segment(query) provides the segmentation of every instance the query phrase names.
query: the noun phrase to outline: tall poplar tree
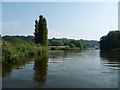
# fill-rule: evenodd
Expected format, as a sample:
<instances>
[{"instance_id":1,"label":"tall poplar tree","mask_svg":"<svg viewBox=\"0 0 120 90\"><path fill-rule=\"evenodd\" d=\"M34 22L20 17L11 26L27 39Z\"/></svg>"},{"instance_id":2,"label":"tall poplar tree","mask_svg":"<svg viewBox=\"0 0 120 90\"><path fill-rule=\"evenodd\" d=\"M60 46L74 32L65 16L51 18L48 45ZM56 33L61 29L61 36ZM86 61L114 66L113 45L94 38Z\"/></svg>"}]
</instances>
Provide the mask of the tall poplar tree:
<instances>
[{"instance_id":1,"label":"tall poplar tree","mask_svg":"<svg viewBox=\"0 0 120 90\"><path fill-rule=\"evenodd\" d=\"M42 45L43 46L47 46L48 44L48 31L46 19L41 15L39 17L39 21L35 20L35 34L34 32L35 38L35 43L38 44Z\"/></svg>"}]
</instances>

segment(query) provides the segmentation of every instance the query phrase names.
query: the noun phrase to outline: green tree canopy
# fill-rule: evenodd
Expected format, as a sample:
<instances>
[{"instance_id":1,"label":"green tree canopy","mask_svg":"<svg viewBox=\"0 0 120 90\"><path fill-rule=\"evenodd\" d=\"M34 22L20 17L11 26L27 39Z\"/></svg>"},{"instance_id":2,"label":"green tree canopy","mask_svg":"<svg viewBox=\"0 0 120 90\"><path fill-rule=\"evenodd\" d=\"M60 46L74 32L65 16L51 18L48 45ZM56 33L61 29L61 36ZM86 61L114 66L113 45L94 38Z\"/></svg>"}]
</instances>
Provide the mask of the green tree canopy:
<instances>
[{"instance_id":1,"label":"green tree canopy","mask_svg":"<svg viewBox=\"0 0 120 90\"><path fill-rule=\"evenodd\" d=\"M70 45L70 49L71 48L75 49L76 47L72 42Z\"/></svg>"},{"instance_id":2,"label":"green tree canopy","mask_svg":"<svg viewBox=\"0 0 120 90\"><path fill-rule=\"evenodd\" d=\"M40 14L38 22L36 19L35 22L35 34L34 32L35 38L35 43L38 44L42 45L43 46L47 46L48 44L48 31L46 19L41 15Z\"/></svg>"},{"instance_id":3,"label":"green tree canopy","mask_svg":"<svg viewBox=\"0 0 120 90\"><path fill-rule=\"evenodd\" d=\"M50 46L63 46L63 42L60 40L53 39L52 41L51 39Z\"/></svg>"},{"instance_id":4,"label":"green tree canopy","mask_svg":"<svg viewBox=\"0 0 120 90\"><path fill-rule=\"evenodd\" d=\"M120 48L120 31L118 30L116 31L110 31L107 35L100 38L100 43L99 41L100 45L100 49L103 50L110 50Z\"/></svg>"}]
</instances>

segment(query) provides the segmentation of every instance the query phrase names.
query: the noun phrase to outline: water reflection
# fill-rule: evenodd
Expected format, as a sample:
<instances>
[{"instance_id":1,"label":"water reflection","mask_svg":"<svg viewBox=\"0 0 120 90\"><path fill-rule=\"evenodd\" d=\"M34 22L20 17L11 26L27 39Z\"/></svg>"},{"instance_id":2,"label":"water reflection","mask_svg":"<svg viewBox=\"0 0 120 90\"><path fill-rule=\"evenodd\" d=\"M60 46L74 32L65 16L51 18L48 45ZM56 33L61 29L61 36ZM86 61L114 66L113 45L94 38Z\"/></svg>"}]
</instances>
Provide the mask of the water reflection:
<instances>
[{"instance_id":1,"label":"water reflection","mask_svg":"<svg viewBox=\"0 0 120 90\"><path fill-rule=\"evenodd\" d=\"M10 76L11 75L12 69L11 64L2 63L2 77Z\"/></svg>"},{"instance_id":2,"label":"water reflection","mask_svg":"<svg viewBox=\"0 0 120 90\"><path fill-rule=\"evenodd\" d=\"M44 84L46 80L47 70L47 68L48 64L47 66L48 60L48 55L42 55L44 56L40 56L40 57L35 59L34 64L34 69L33 67L34 71L34 79L37 83L37 87L42 87Z\"/></svg>"},{"instance_id":3,"label":"water reflection","mask_svg":"<svg viewBox=\"0 0 120 90\"><path fill-rule=\"evenodd\" d=\"M34 60L31 58L22 58L22 59L15 61L17 62L13 62L9 63L11 62L5 62L7 61L2 62L2 77L6 77L11 76L12 70L15 69L22 69L23 67L24 65L25 67L25 64L30 62Z\"/></svg>"},{"instance_id":4,"label":"water reflection","mask_svg":"<svg viewBox=\"0 0 120 90\"><path fill-rule=\"evenodd\" d=\"M120 52L109 52L105 51L107 52L103 51L105 52L101 51L100 52L100 56L102 68L101 71L102 69L103 76L104 74L107 78L104 79L109 79L110 81L111 83L112 81L112 85L115 86L116 85L116 87L119 87L120 77L119 78L120 70L119 72L120 68ZM118 86L117 84L113 84L116 83L118 83Z\"/></svg>"},{"instance_id":5,"label":"water reflection","mask_svg":"<svg viewBox=\"0 0 120 90\"><path fill-rule=\"evenodd\" d=\"M106 52L100 51L100 57L104 64L102 65L106 66L113 67L117 69L119 69L120 67L120 52Z\"/></svg>"},{"instance_id":6,"label":"water reflection","mask_svg":"<svg viewBox=\"0 0 120 90\"><path fill-rule=\"evenodd\" d=\"M50 51L49 57L53 59L65 58L71 55L73 55L71 56L78 54L76 53L80 52L80 50L54 50Z\"/></svg>"},{"instance_id":7,"label":"water reflection","mask_svg":"<svg viewBox=\"0 0 120 90\"><path fill-rule=\"evenodd\" d=\"M3 85L4 88L15 88L13 87L22 88L31 88L46 87L44 88L51 87L74 87L78 88L95 87L106 87L104 88L113 87L119 87L117 86L118 78L118 69L115 68L118 66L114 67L113 66L113 65L117 65L119 60L118 61L119 54L108 52L100 52L99 54L99 50L91 50L79 52L80 51L64 51L60 50L62 51L50 51L49 56L47 52L45 55L31 58L22 61L18 63L17 62L13 64L4 63L3 66ZM51 63L47 62L49 57L49 61L53 62L54 61L55 62L62 61L62 62L63 63ZM61 60L65 60L67 61L63 61Z\"/></svg>"},{"instance_id":8,"label":"water reflection","mask_svg":"<svg viewBox=\"0 0 120 90\"><path fill-rule=\"evenodd\" d=\"M54 51L50 51L50 53L49 57L54 59L59 58L67 57L67 51L59 50L52 50Z\"/></svg>"},{"instance_id":9,"label":"water reflection","mask_svg":"<svg viewBox=\"0 0 120 90\"><path fill-rule=\"evenodd\" d=\"M105 51L107 52L103 51L105 52L101 51L100 52L100 57L104 59L109 60L111 62L120 62L120 52L109 52Z\"/></svg>"}]
</instances>

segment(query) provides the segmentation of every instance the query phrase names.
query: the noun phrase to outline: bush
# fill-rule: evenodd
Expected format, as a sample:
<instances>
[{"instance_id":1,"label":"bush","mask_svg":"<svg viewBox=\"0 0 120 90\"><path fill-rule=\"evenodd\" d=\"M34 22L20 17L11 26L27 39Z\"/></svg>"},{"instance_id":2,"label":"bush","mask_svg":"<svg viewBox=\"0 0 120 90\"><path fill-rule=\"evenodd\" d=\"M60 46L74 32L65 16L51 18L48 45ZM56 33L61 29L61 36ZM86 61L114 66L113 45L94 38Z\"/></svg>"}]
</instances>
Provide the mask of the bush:
<instances>
[{"instance_id":1,"label":"bush","mask_svg":"<svg viewBox=\"0 0 120 90\"><path fill-rule=\"evenodd\" d=\"M53 40L50 42L50 46L63 46L63 42L60 40Z\"/></svg>"},{"instance_id":2,"label":"bush","mask_svg":"<svg viewBox=\"0 0 120 90\"><path fill-rule=\"evenodd\" d=\"M76 47L74 44L70 44L70 48L75 49Z\"/></svg>"},{"instance_id":3,"label":"bush","mask_svg":"<svg viewBox=\"0 0 120 90\"><path fill-rule=\"evenodd\" d=\"M117 31L111 31L106 35L100 38L100 43L99 41L100 45L100 49L103 50L107 51L115 49L120 48L120 31L119 30Z\"/></svg>"},{"instance_id":4,"label":"bush","mask_svg":"<svg viewBox=\"0 0 120 90\"><path fill-rule=\"evenodd\" d=\"M24 40L20 39L15 39L13 40L9 42L10 41L4 41L3 39L2 44L2 60L7 60L18 59L22 57L29 56L40 55L38 53L42 52L42 51L47 49L47 47L42 47L38 44L34 44L33 42L28 42Z\"/></svg>"}]
</instances>

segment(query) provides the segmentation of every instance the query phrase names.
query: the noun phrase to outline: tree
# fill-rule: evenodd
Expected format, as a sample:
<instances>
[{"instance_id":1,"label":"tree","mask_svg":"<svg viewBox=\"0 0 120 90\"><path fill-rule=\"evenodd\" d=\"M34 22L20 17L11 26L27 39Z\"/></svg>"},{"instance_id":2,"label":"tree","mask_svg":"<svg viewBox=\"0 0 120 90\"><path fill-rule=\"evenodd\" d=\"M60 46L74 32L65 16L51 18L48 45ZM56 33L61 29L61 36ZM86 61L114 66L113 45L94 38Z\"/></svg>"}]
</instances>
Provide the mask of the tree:
<instances>
[{"instance_id":1,"label":"tree","mask_svg":"<svg viewBox=\"0 0 120 90\"><path fill-rule=\"evenodd\" d=\"M50 40L49 43L50 46L63 46L63 44L62 40L58 40L54 38Z\"/></svg>"},{"instance_id":2,"label":"tree","mask_svg":"<svg viewBox=\"0 0 120 90\"><path fill-rule=\"evenodd\" d=\"M79 46L81 50L83 50L86 48L84 46L80 41Z\"/></svg>"},{"instance_id":3,"label":"tree","mask_svg":"<svg viewBox=\"0 0 120 90\"><path fill-rule=\"evenodd\" d=\"M107 35L100 38L100 43L99 41L100 45L100 49L103 50L110 50L120 48L120 31L110 31Z\"/></svg>"},{"instance_id":4,"label":"tree","mask_svg":"<svg viewBox=\"0 0 120 90\"><path fill-rule=\"evenodd\" d=\"M75 49L76 47L72 42L70 45L70 48Z\"/></svg>"},{"instance_id":5,"label":"tree","mask_svg":"<svg viewBox=\"0 0 120 90\"><path fill-rule=\"evenodd\" d=\"M35 20L35 34L34 32L35 38L35 43L38 44L42 45L43 46L47 46L48 44L48 31L46 19L41 15L39 17L39 21Z\"/></svg>"},{"instance_id":6,"label":"tree","mask_svg":"<svg viewBox=\"0 0 120 90\"><path fill-rule=\"evenodd\" d=\"M73 44L77 47L79 47L82 51L84 48L82 42L79 40L73 40L72 39L71 44Z\"/></svg>"}]
</instances>

